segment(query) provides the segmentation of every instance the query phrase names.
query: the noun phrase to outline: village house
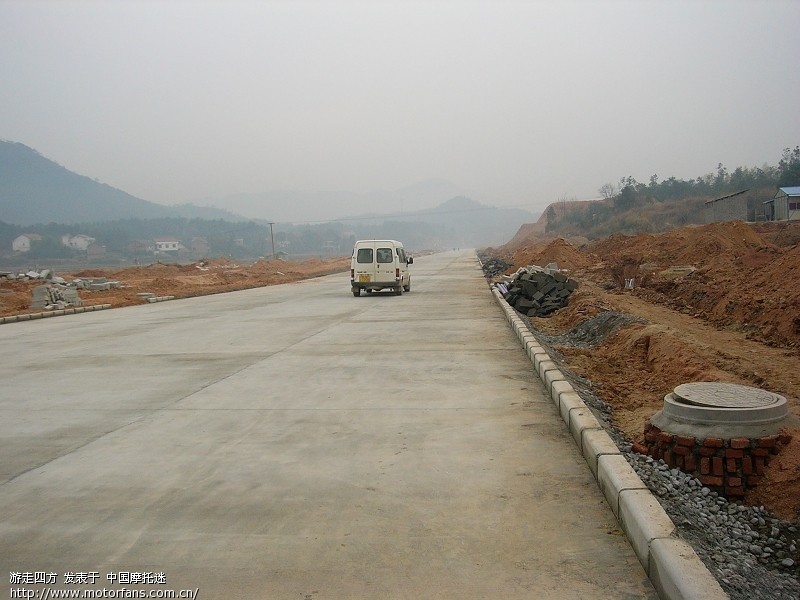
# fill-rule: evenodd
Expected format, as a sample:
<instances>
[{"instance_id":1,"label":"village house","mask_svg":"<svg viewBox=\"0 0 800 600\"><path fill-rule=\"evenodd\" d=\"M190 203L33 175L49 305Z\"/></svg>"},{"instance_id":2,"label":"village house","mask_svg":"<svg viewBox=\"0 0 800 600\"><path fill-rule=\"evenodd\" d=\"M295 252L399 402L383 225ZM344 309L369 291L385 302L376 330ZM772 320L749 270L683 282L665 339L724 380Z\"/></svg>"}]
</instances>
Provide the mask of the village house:
<instances>
[{"instance_id":1,"label":"village house","mask_svg":"<svg viewBox=\"0 0 800 600\"><path fill-rule=\"evenodd\" d=\"M68 234L61 237L62 244L73 249L86 252L96 241L96 239L82 234L75 235L73 236Z\"/></svg>"},{"instance_id":2,"label":"village house","mask_svg":"<svg viewBox=\"0 0 800 600\"><path fill-rule=\"evenodd\" d=\"M31 243L43 240L42 236L34 233L26 233L19 236L12 241L12 250L15 252L29 252L31 249Z\"/></svg>"},{"instance_id":3,"label":"village house","mask_svg":"<svg viewBox=\"0 0 800 600\"><path fill-rule=\"evenodd\" d=\"M164 253L176 253L181 250L186 249L177 238L171 237L160 237L158 238L154 238L155 250L155 254Z\"/></svg>"}]
</instances>

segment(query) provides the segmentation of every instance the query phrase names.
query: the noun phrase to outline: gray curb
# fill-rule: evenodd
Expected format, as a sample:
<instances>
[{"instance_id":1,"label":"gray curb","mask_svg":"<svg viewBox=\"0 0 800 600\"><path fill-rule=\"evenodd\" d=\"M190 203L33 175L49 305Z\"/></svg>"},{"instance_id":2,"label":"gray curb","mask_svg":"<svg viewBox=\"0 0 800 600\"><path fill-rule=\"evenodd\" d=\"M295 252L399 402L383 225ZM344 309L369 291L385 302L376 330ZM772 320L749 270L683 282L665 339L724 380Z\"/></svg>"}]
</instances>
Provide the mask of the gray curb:
<instances>
[{"instance_id":1,"label":"gray curb","mask_svg":"<svg viewBox=\"0 0 800 600\"><path fill-rule=\"evenodd\" d=\"M552 360L536 341L516 312L505 300L497 289L492 288L492 292L524 349L587 463L599 486L654 587L662 600L721 600L729 598L689 544L677 537L675 525L661 506L627 461L605 430Z\"/></svg>"},{"instance_id":2,"label":"gray curb","mask_svg":"<svg viewBox=\"0 0 800 600\"><path fill-rule=\"evenodd\" d=\"M60 309L36 313L30 313L15 315L4 317L0 317L0 324L19 322L66 315L110 309L112 304L102 304L100 305L92 305Z\"/></svg>"}]
</instances>

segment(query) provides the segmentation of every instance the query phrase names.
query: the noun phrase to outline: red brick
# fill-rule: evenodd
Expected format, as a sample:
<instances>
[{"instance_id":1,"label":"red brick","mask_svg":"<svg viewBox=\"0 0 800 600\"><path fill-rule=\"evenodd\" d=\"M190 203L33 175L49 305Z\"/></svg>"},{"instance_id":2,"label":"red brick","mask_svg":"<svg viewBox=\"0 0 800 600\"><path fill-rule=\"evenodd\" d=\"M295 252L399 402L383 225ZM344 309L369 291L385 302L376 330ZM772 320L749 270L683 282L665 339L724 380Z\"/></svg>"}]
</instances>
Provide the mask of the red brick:
<instances>
[{"instance_id":1,"label":"red brick","mask_svg":"<svg viewBox=\"0 0 800 600\"><path fill-rule=\"evenodd\" d=\"M734 473L738 471L739 466L736 460L734 459L727 459L726 463L726 469L728 473Z\"/></svg>"},{"instance_id":2,"label":"red brick","mask_svg":"<svg viewBox=\"0 0 800 600\"><path fill-rule=\"evenodd\" d=\"M730 497L731 496L736 496L740 497L745 495L745 491L743 487L739 486L725 486L725 495Z\"/></svg>"},{"instance_id":3,"label":"red brick","mask_svg":"<svg viewBox=\"0 0 800 600\"><path fill-rule=\"evenodd\" d=\"M649 430L651 431L646 432L644 437L645 437L646 442L648 442L653 443L657 441L658 437L659 434L653 431L653 430Z\"/></svg>"},{"instance_id":4,"label":"red brick","mask_svg":"<svg viewBox=\"0 0 800 600\"><path fill-rule=\"evenodd\" d=\"M769 456L770 452L768 448L755 448L751 450L751 454L754 456L759 457L764 457Z\"/></svg>"},{"instance_id":5,"label":"red brick","mask_svg":"<svg viewBox=\"0 0 800 600\"><path fill-rule=\"evenodd\" d=\"M698 448L697 452L702 456L710 457L716 455L719 450L715 448L702 446L704 447Z\"/></svg>"},{"instance_id":6,"label":"red brick","mask_svg":"<svg viewBox=\"0 0 800 600\"><path fill-rule=\"evenodd\" d=\"M741 449L750 447L750 440L747 438L732 438L730 441L730 448Z\"/></svg>"},{"instance_id":7,"label":"red brick","mask_svg":"<svg viewBox=\"0 0 800 600\"><path fill-rule=\"evenodd\" d=\"M725 451L725 457L731 459L741 459L744 455L744 451L740 449L732 449L730 448Z\"/></svg>"},{"instance_id":8,"label":"red brick","mask_svg":"<svg viewBox=\"0 0 800 600\"><path fill-rule=\"evenodd\" d=\"M722 457L714 457L712 460L712 471L714 475L719 476L723 475L724 469L724 465Z\"/></svg>"},{"instance_id":9,"label":"red brick","mask_svg":"<svg viewBox=\"0 0 800 600\"><path fill-rule=\"evenodd\" d=\"M658 441L667 444L672 443L674 439L674 435L667 433L669 432L662 432L658 434Z\"/></svg>"},{"instance_id":10,"label":"red brick","mask_svg":"<svg viewBox=\"0 0 800 600\"><path fill-rule=\"evenodd\" d=\"M691 447L683 446L675 446L672 450L674 454L685 456L691 454Z\"/></svg>"},{"instance_id":11,"label":"red brick","mask_svg":"<svg viewBox=\"0 0 800 600\"><path fill-rule=\"evenodd\" d=\"M649 431L653 428L653 426L649 419L645 421L644 430L645 433Z\"/></svg>"},{"instance_id":12,"label":"red brick","mask_svg":"<svg viewBox=\"0 0 800 600\"><path fill-rule=\"evenodd\" d=\"M763 475L764 473L765 467L765 463L764 458L758 457L756 457L754 463L755 461L755 470L757 475Z\"/></svg>"},{"instance_id":13,"label":"red brick","mask_svg":"<svg viewBox=\"0 0 800 600\"><path fill-rule=\"evenodd\" d=\"M745 456L742 460L742 473L745 475L753 475L753 462L751 456Z\"/></svg>"},{"instance_id":14,"label":"red brick","mask_svg":"<svg viewBox=\"0 0 800 600\"><path fill-rule=\"evenodd\" d=\"M685 446L692 447L695 443L695 438L693 437L678 435L676 435L675 438L676 443L680 446Z\"/></svg>"},{"instance_id":15,"label":"red brick","mask_svg":"<svg viewBox=\"0 0 800 600\"><path fill-rule=\"evenodd\" d=\"M651 423L651 431L655 432L657 434L661 432L661 429Z\"/></svg>"},{"instance_id":16,"label":"red brick","mask_svg":"<svg viewBox=\"0 0 800 600\"><path fill-rule=\"evenodd\" d=\"M684 470L684 457L680 455L675 455L674 458L675 467L676 467L681 470Z\"/></svg>"},{"instance_id":17,"label":"red brick","mask_svg":"<svg viewBox=\"0 0 800 600\"><path fill-rule=\"evenodd\" d=\"M711 470L711 459L707 457L703 457L700 461L700 472L702 475L706 475L710 474Z\"/></svg>"},{"instance_id":18,"label":"red brick","mask_svg":"<svg viewBox=\"0 0 800 600\"><path fill-rule=\"evenodd\" d=\"M697 458L692 454L688 454L684 459L684 468L687 472L692 473L696 472L697 466Z\"/></svg>"},{"instance_id":19,"label":"red brick","mask_svg":"<svg viewBox=\"0 0 800 600\"><path fill-rule=\"evenodd\" d=\"M676 466L674 464L673 455L671 451L670 450L666 450L663 454L663 460L668 466L672 467Z\"/></svg>"},{"instance_id":20,"label":"red brick","mask_svg":"<svg viewBox=\"0 0 800 600\"><path fill-rule=\"evenodd\" d=\"M738 477L728 477L726 482L728 486L735 487L739 487L743 485L743 481L742 478Z\"/></svg>"},{"instance_id":21,"label":"red brick","mask_svg":"<svg viewBox=\"0 0 800 600\"><path fill-rule=\"evenodd\" d=\"M777 442L777 436L768 436L766 437L762 437L757 440L757 445L761 448L771 448L775 446Z\"/></svg>"},{"instance_id":22,"label":"red brick","mask_svg":"<svg viewBox=\"0 0 800 600\"><path fill-rule=\"evenodd\" d=\"M703 442L703 446L716 448L720 448L724 447L724 440L721 438L706 438Z\"/></svg>"},{"instance_id":23,"label":"red brick","mask_svg":"<svg viewBox=\"0 0 800 600\"><path fill-rule=\"evenodd\" d=\"M719 487L723 485L723 478L709 475L705 475L700 477L701 483L706 486L714 486Z\"/></svg>"},{"instance_id":24,"label":"red brick","mask_svg":"<svg viewBox=\"0 0 800 600\"><path fill-rule=\"evenodd\" d=\"M634 443L631 448L633 452L635 452L641 454L647 454L648 452L648 448L642 444L638 443Z\"/></svg>"}]
</instances>

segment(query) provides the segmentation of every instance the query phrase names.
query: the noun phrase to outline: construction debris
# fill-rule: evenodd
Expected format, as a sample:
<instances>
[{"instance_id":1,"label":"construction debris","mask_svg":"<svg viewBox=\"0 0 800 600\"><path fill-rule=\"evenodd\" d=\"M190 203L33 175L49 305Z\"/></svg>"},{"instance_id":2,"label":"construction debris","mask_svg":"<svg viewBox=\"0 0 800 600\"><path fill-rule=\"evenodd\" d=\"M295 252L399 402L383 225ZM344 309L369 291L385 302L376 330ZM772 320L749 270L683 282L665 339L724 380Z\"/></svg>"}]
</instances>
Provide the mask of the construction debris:
<instances>
[{"instance_id":1,"label":"construction debris","mask_svg":"<svg viewBox=\"0 0 800 600\"><path fill-rule=\"evenodd\" d=\"M554 263L550 263L545 268L534 265L519 269L514 275L501 277L501 281L495 284L507 302L519 312L530 317L545 317L567 305L569 295L578 287L577 281L571 279Z\"/></svg>"},{"instance_id":2,"label":"construction debris","mask_svg":"<svg viewBox=\"0 0 800 600\"><path fill-rule=\"evenodd\" d=\"M35 282L39 281L44 282L31 288L32 299L30 305L30 309L62 310L68 307L79 307L84 304L78 294L78 288L87 287L79 284L80 279L69 283L63 278L54 275L51 269L45 269L40 271L32 270L22 273L6 271L0 272L0 279L16 282L24 282L28 281Z\"/></svg>"},{"instance_id":3,"label":"construction debris","mask_svg":"<svg viewBox=\"0 0 800 600\"><path fill-rule=\"evenodd\" d=\"M78 294L77 288L71 286L56 284L42 284L33 288L32 297L31 308L43 308L49 310L63 309L69 306L82 306L82 301Z\"/></svg>"},{"instance_id":4,"label":"construction debris","mask_svg":"<svg viewBox=\"0 0 800 600\"><path fill-rule=\"evenodd\" d=\"M482 267L487 278L491 278L500 275L513 266L512 264L502 259L494 258L483 258Z\"/></svg>"}]
</instances>

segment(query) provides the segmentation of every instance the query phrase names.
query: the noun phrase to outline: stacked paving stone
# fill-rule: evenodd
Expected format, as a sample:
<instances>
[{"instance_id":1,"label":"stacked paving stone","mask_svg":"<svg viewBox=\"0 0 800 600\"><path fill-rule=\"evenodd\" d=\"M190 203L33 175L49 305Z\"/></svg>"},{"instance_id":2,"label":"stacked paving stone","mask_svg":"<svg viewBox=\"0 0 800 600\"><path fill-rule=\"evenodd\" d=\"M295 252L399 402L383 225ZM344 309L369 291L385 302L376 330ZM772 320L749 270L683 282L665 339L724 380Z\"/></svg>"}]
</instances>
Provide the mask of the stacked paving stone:
<instances>
[{"instance_id":1,"label":"stacked paving stone","mask_svg":"<svg viewBox=\"0 0 800 600\"><path fill-rule=\"evenodd\" d=\"M35 287L32 292L32 297L31 308L63 309L69 306L82 306L82 302L75 287L55 284L43 284Z\"/></svg>"},{"instance_id":2,"label":"stacked paving stone","mask_svg":"<svg viewBox=\"0 0 800 600\"><path fill-rule=\"evenodd\" d=\"M547 267L529 266L518 271L514 276L506 277L507 281L497 284L505 300L519 312L528 316L545 317L567 305L568 297L578 287L578 283L560 271L554 263L550 263Z\"/></svg>"},{"instance_id":3,"label":"stacked paving stone","mask_svg":"<svg viewBox=\"0 0 800 600\"><path fill-rule=\"evenodd\" d=\"M113 281L109 280L104 277L92 277L90 278L85 278L77 279L73 282L78 288L96 291L106 291L112 289L120 288L120 281Z\"/></svg>"}]
</instances>

